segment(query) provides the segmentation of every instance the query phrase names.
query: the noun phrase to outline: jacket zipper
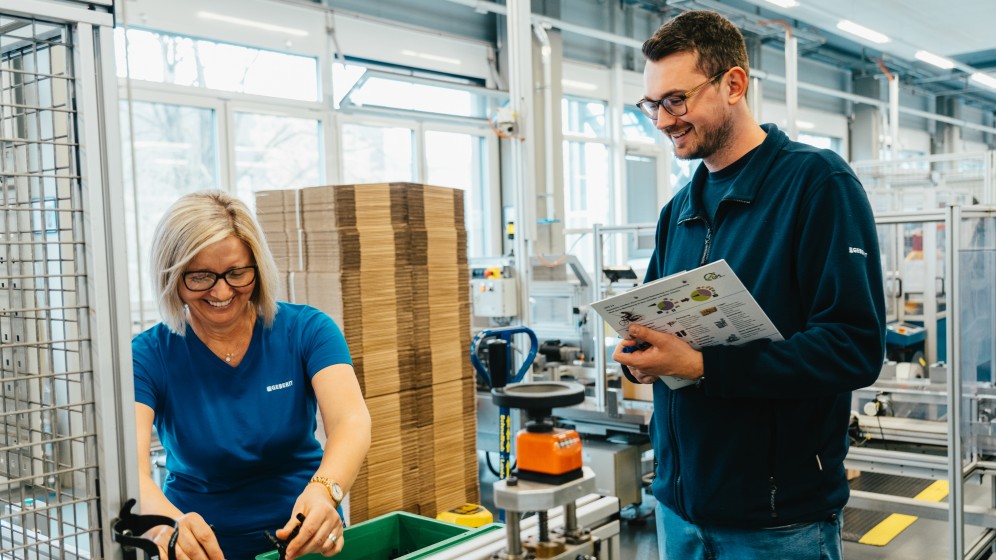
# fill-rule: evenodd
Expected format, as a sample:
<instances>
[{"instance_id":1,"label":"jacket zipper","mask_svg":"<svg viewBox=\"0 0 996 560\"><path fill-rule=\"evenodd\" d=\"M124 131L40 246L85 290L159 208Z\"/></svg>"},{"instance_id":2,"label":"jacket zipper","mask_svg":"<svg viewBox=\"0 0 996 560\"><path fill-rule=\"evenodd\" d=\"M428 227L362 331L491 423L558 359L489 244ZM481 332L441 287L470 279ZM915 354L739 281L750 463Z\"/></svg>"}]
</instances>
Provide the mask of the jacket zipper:
<instances>
[{"instance_id":1,"label":"jacket zipper","mask_svg":"<svg viewBox=\"0 0 996 560\"><path fill-rule=\"evenodd\" d=\"M682 483L681 479L680 462L678 445L675 425L676 417L674 401L674 393L669 394L669 412L670 420L669 424L670 428L669 432L674 460L674 468L676 475L673 489L674 495L674 502L680 516L685 519L688 519L684 506ZM691 219L701 220L706 225L706 234L700 266L707 264L711 244L712 232L712 227L709 221L701 217L695 217Z\"/></svg>"},{"instance_id":2,"label":"jacket zipper","mask_svg":"<svg viewBox=\"0 0 996 560\"><path fill-rule=\"evenodd\" d=\"M702 217L697 216L691 219L696 219L704 222L706 226L706 234L703 251L700 261L700 267L708 264L709 260L712 238L714 230L714 224ZM751 201L734 198L727 198L720 201L719 209L720 208L722 208L724 202L734 202L744 204L749 204ZM715 221L715 227L718 228L719 216L719 210L718 208Z\"/></svg>"},{"instance_id":3,"label":"jacket zipper","mask_svg":"<svg viewBox=\"0 0 996 560\"><path fill-rule=\"evenodd\" d=\"M706 228L706 235L704 243L703 252L700 261L699 266L702 266L708 263L708 259L711 245L713 231L710 222L704 218L696 215L677 222L681 225L691 221L700 221L704 223Z\"/></svg>"},{"instance_id":4,"label":"jacket zipper","mask_svg":"<svg viewBox=\"0 0 996 560\"><path fill-rule=\"evenodd\" d=\"M700 261L700 266L703 266L708 263L709 254L711 246L712 236L712 228L707 222L706 229L706 234L703 251Z\"/></svg>"},{"instance_id":5,"label":"jacket zipper","mask_svg":"<svg viewBox=\"0 0 996 560\"><path fill-rule=\"evenodd\" d=\"M769 481L769 499L770 515L773 519L778 517L776 502L776 495L778 489L775 476L776 452L776 425L773 411L769 411L769 433L770 437L768 459Z\"/></svg>"},{"instance_id":6,"label":"jacket zipper","mask_svg":"<svg viewBox=\"0 0 996 560\"><path fill-rule=\"evenodd\" d=\"M769 477L769 485L770 501L769 505L770 509L770 516L773 518L777 518L778 516L776 508L776 501L777 485L774 476Z\"/></svg>"},{"instance_id":7,"label":"jacket zipper","mask_svg":"<svg viewBox=\"0 0 996 560\"><path fill-rule=\"evenodd\" d=\"M675 422L676 421L675 404L675 397L672 391L668 397L668 403L669 429L668 434L672 451L672 464L675 474L672 492L673 490L674 503L678 513L682 518L687 519L687 515L685 511L683 496L678 441L677 442Z\"/></svg>"}]
</instances>

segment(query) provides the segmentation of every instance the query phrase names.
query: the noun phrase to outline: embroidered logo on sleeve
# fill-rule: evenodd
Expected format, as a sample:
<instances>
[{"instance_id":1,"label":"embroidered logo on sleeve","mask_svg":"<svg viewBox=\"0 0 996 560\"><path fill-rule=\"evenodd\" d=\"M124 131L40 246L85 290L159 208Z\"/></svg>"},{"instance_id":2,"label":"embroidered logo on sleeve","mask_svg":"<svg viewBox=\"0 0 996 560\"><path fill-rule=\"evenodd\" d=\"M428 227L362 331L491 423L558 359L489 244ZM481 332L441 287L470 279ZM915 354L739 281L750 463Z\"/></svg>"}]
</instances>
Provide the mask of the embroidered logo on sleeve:
<instances>
[{"instance_id":1,"label":"embroidered logo on sleeve","mask_svg":"<svg viewBox=\"0 0 996 560\"><path fill-rule=\"evenodd\" d=\"M865 257L867 257L867 253L863 249L856 247L849 247L849 253L854 254L859 254Z\"/></svg>"},{"instance_id":2,"label":"embroidered logo on sleeve","mask_svg":"<svg viewBox=\"0 0 996 560\"><path fill-rule=\"evenodd\" d=\"M270 392L287 388L291 387L293 384L293 380L289 380L278 384L267 386L266 391Z\"/></svg>"}]
</instances>

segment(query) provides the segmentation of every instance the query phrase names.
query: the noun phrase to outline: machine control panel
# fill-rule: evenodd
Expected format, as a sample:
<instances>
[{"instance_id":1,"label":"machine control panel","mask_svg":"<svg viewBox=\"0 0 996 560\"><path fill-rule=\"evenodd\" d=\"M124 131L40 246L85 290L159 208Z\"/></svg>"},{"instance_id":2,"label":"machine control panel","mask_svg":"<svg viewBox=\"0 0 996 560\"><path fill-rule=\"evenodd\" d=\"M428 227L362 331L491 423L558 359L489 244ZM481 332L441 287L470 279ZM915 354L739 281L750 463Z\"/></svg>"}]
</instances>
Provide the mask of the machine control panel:
<instances>
[{"instance_id":1,"label":"machine control panel","mask_svg":"<svg viewBox=\"0 0 996 560\"><path fill-rule=\"evenodd\" d=\"M499 277L473 278L471 282L472 288L472 299L474 315L478 317L513 317L518 315L518 295L517 282L515 278Z\"/></svg>"}]
</instances>

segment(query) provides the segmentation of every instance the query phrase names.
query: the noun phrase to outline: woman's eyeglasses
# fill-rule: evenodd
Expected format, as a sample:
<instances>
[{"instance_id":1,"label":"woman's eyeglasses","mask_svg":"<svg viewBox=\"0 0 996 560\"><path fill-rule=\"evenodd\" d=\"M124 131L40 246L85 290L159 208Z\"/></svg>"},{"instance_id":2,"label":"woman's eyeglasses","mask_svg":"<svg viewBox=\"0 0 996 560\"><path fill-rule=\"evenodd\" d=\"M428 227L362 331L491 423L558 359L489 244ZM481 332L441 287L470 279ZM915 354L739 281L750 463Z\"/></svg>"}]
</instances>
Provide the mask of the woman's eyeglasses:
<instances>
[{"instance_id":1,"label":"woman's eyeglasses","mask_svg":"<svg viewBox=\"0 0 996 560\"><path fill-rule=\"evenodd\" d=\"M250 266L234 268L220 274L210 271L190 271L183 274L183 280L184 284L188 290L197 292L209 290L215 286L219 279L223 279L231 288L240 288L250 285L255 280L257 267L255 264Z\"/></svg>"}]
</instances>

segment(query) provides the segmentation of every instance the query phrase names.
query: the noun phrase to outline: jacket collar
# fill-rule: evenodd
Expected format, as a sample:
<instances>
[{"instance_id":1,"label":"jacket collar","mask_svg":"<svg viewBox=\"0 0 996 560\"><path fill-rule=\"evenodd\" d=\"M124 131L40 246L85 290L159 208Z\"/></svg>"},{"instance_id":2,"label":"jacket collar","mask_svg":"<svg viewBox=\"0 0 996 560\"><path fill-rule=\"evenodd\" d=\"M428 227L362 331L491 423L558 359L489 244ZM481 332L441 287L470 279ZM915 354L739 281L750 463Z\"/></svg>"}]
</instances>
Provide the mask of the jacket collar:
<instances>
[{"instance_id":1,"label":"jacket collar","mask_svg":"<svg viewBox=\"0 0 996 560\"><path fill-rule=\"evenodd\" d=\"M739 177L723 200L733 199L746 204L752 203L760 188L769 169L775 161L774 155L789 142L789 138L772 123L760 125L767 135L754 155L741 172ZM700 202L701 197L692 195L703 188L709 172L705 165L699 165L694 174L687 188L688 192L678 218L679 223L695 218L702 219L705 215L705 211Z\"/></svg>"}]
</instances>

